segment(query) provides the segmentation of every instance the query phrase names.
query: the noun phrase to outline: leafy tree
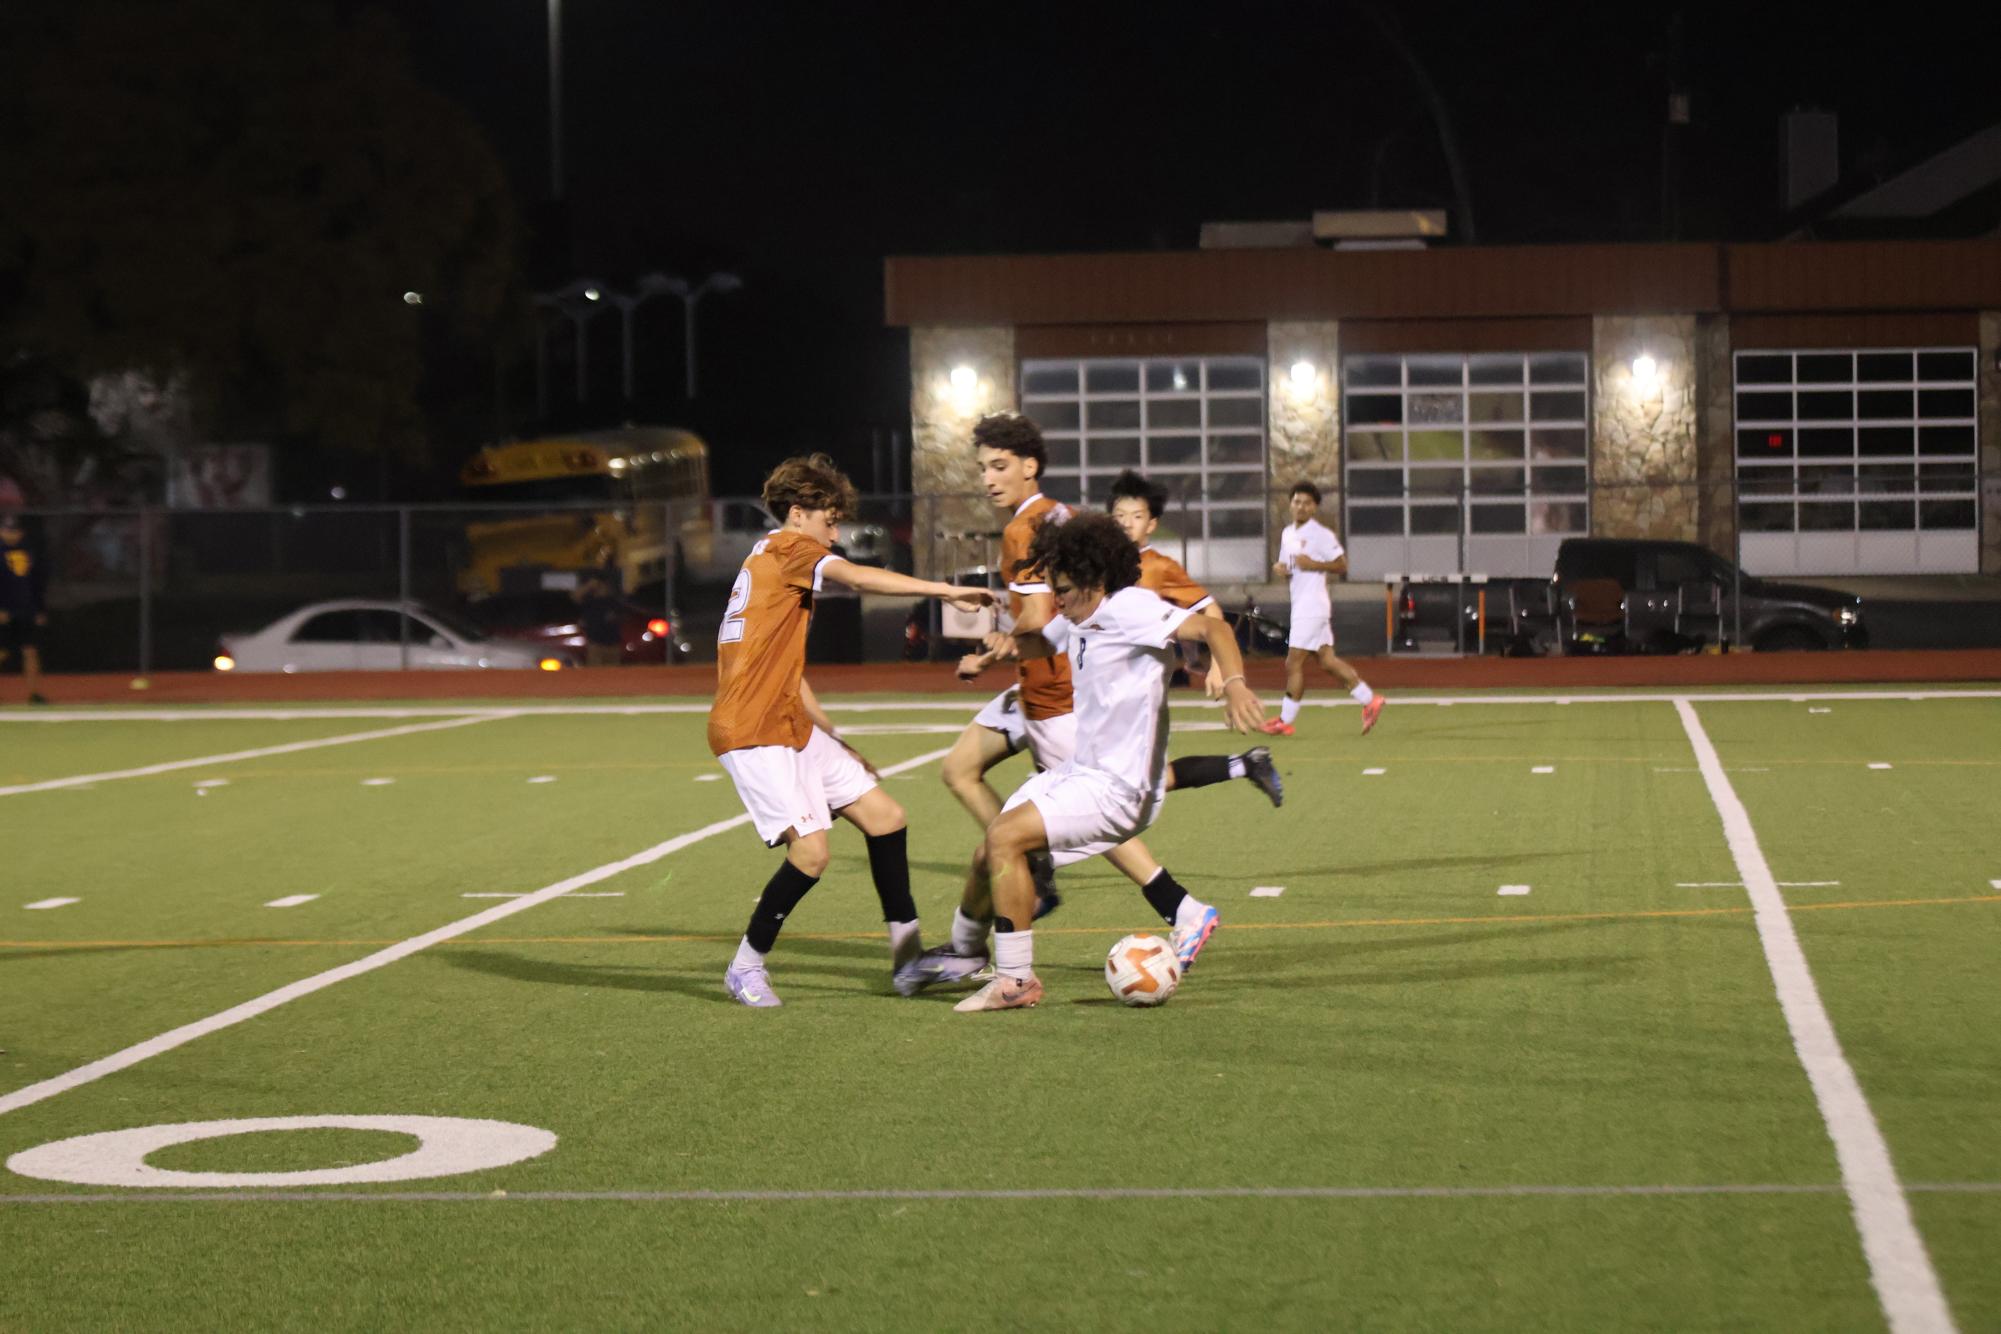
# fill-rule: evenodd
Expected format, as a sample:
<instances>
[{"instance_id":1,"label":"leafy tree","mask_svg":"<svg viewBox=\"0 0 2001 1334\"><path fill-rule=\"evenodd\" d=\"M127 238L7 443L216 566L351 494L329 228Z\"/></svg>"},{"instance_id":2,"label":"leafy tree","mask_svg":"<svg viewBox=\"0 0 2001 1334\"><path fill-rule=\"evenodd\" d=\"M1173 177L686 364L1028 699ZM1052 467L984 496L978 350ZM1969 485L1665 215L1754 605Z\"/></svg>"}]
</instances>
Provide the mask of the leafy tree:
<instances>
[{"instance_id":1,"label":"leafy tree","mask_svg":"<svg viewBox=\"0 0 2001 1334\"><path fill-rule=\"evenodd\" d=\"M418 451L424 440L416 393L423 375L426 320L460 341L479 338L507 299L514 279L515 213L500 165L466 114L414 78L394 26L377 13L348 18L312 0L12 0L0 9L0 298L0 356L81 381L106 372L141 371L157 382L187 385L201 430L223 438L251 436L359 450Z\"/></svg>"}]
</instances>

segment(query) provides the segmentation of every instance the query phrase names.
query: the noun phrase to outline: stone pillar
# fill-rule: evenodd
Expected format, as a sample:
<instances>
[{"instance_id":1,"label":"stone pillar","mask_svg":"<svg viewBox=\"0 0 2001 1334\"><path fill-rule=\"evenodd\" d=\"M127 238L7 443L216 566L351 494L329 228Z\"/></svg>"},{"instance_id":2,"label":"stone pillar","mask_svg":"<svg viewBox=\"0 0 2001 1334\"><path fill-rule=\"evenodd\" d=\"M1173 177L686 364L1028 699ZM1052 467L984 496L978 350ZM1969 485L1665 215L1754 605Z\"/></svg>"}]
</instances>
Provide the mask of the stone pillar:
<instances>
[{"instance_id":1,"label":"stone pillar","mask_svg":"<svg viewBox=\"0 0 2001 1334\"><path fill-rule=\"evenodd\" d=\"M1979 468L1982 479L1979 521L1981 534L1980 573L2001 575L2001 369L1997 369L1997 358L2001 358L2001 311L1987 311L1980 314L1977 375L1978 395Z\"/></svg>"},{"instance_id":2,"label":"stone pillar","mask_svg":"<svg viewBox=\"0 0 2001 1334\"><path fill-rule=\"evenodd\" d=\"M1698 498L1698 540L1715 553L1735 560L1737 538L1737 515L1735 485L1734 372L1729 316L1720 314L1696 318L1696 387L1697 471L1701 479Z\"/></svg>"},{"instance_id":3,"label":"stone pillar","mask_svg":"<svg viewBox=\"0 0 2001 1334\"><path fill-rule=\"evenodd\" d=\"M1272 322L1267 325L1268 459L1271 494L1267 557L1275 557L1278 532L1289 522L1288 489L1299 480L1312 481L1323 491L1322 519L1338 528L1343 484L1340 415L1340 365L1338 321ZM1313 378L1304 384L1294 381L1292 368L1302 362L1313 367Z\"/></svg>"},{"instance_id":4,"label":"stone pillar","mask_svg":"<svg viewBox=\"0 0 2001 1334\"><path fill-rule=\"evenodd\" d=\"M943 535L986 532L999 526L994 510L980 491L978 469L970 441L972 423L986 413L1017 408L1017 366L1013 328L1005 326L959 327L927 326L910 329L910 359L912 432L911 488L916 497L913 519L913 560L921 577L943 577L950 572L940 566L973 555L974 548L947 540ZM975 378L970 386L954 385L953 371L968 367Z\"/></svg>"},{"instance_id":5,"label":"stone pillar","mask_svg":"<svg viewBox=\"0 0 2001 1334\"><path fill-rule=\"evenodd\" d=\"M1696 391L1699 363L1694 315L1596 317L1593 322L1592 481L1592 533L1599 536L1660 538L1698 540ZM1637 382L1631 365L1642 354L1654 358L1655 375L1651 383Z\"/></svg>"}]
</instances>

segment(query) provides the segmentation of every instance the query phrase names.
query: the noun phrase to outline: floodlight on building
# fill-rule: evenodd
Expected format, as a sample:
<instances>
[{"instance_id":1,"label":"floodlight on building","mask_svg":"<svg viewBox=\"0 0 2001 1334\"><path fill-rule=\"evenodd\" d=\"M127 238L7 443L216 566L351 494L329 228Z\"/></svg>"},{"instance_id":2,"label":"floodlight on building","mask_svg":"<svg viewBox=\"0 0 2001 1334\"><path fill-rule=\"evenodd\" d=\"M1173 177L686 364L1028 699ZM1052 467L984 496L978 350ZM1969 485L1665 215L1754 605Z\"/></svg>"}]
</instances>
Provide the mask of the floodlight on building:
<instances>
[{"instance_id":1,"label":"floodlight on building","mask_svg":"<svg viewBox=\"0 0 2001 1334\"><path fill-rule=\"evenodd\" d=\"M1295 390L1304 391L1314 387L1318 377L1317 368L1309 361L1303 359L1294 362L1289 369L1289 379Z\"/></svg>"},{"instance_id":2,"label":"floodlight on building","mask_svg":"<svg viewBox=\"0 0 2001 1334\"><path fill-rule=\"evenodd\" d=\"M950 382L954 391L963 396L970 396L978 387L978 375L970 365L960 364L950 372Z\"/></svg>"},{"instance_id":3,"label":"floodlight on building","mask_svg":"<svg viewBox=\"0 0 2001 1334\"><path fill-rule=\"evenodd\" d=\"M1185 372L1180 367L1175 367L1172 376L1172 385L1175 391L1186 391L1189 383Z\"/></svg>"},{"instance_id":4,"label":"floodlight on building","mask_svg":"<svg viewBox=\"0 0 2001 1334\"><path fill-rule=\"evenodd\" d=\"M1632 360L1631 367L1632 376L1636 388L1647 389L1653 387L1660 371L1654 357L1643 353Z\"/></svg>"}]
</instances>

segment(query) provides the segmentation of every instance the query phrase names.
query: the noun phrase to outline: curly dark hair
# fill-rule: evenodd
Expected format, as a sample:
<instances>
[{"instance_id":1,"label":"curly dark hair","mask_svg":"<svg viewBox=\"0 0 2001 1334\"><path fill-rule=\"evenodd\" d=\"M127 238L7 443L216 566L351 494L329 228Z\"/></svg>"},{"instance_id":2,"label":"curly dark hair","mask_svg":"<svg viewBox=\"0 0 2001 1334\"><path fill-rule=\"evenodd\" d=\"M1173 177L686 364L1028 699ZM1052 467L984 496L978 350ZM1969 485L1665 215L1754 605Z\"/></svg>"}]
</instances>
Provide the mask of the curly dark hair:
<instances>
[{"instance_id":1,"label":"curly dark hair","mask_svg":"<svg viewBox=\"0 0 2001 1334\"><path fill-rule=\"evenodd\" d=\"M761 493L764 503L782 524L786 519L790 508L796 505L807 511L826 509L841 517L853 515L857 505L856 488L825 453L787 458L767 476Z\"/></svg>"},{"instance_id":2,"label":"curly dark hair","mask_svg":"<svg viewBox=\"0 0 2001 1334\"><path fill-rule=\"evenodd\" d=\"M978 419L972 429L972 443L975 450L983 447L1012 453L1025 460L1033 460L1037 465L1035 476L1039 479L1047 469L1047 452L1041 431L1032 420L1016 412L1004 411L985 415Z\"/></svg>"},{"instance_id":3,"label":"curly dark hair","mask_svg":"<svg viewBox=\"0 0 2001 1334\"><path fill-rule=\"evenodd\" d=\"M1166 509L1168 497L1165 489L1149 481L1134 470L1126 469L1113 480L1107 503L1108 512L1121 499L1139 499L1146 503L1150 516L1156 520L1162 517Z\"/></svg>"},{"instance_id":4,"label":"curly dark hair","mask_svg":"<svg viewBox=\"0 0 2001 1334\"><path fill-rule=\"evenodd\" d=\"M1035 533L1027 563L1052 581L1060 575L1078 588L1102 587L1108 595L1139 582L1140 552L1115 521L1103 514L1079 513L1065 522L1045 522Z\"/></svg>"},{"instance_id":5,"label":"curly dark hair","mask_svg":"<svg viewBox=\"0 0 2001 1334\"><path fill-rule=\"evenodd\" d=\"M1290 495L1307 494L1317 506L1322 503L1322 495L1320 489L1312 481L1302 480L1295 483L1288 494Z\"/></svg>"}]
</instances>

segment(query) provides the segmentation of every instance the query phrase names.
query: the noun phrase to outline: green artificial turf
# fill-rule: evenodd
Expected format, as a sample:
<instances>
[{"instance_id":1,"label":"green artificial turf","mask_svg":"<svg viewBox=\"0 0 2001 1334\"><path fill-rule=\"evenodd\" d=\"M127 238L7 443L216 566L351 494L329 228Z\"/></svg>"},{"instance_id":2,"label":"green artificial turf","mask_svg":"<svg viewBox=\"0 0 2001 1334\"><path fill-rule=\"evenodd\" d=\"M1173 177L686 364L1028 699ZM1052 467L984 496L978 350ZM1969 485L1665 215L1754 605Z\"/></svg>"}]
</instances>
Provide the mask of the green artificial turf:
<instances>
[{"instance_id":1,"label":"green artificial turf","mask_svg":"<svg viewBox=\"0 0 2001 1334\"><path fill-rule=\"evenodd\" d=\"M655 861L528 910L0 1118L0 1157L68 1136L185 1120L341 1114L482 1117L552 1130L557 1148L517 1165L432 1180L305 1190L311 1196L449 1192L449 1201L318 1199L4 1203L120 1193L0 1173L0 1327L932 1329L995 1325L1121 1328L1866 1329L1882 1323L1829 1141L1786 1029L1721 824L1672 704L1406 704L1360 739L1353 710L1308 710L1297 737L1272 741L1288 788L1277 812L1245 783L1173 794L1146 842L1226 923L1176 997L1157 1012L1117 1007L1100 978L1104 950L1125 931L1162 928L1133 887L1099 862L1064 871L1065 907L1035 930L1047 1000L1032 1013L955 1015L951 995L895 998L861 837L840 826L829 873L788 922L770 967L785 1008L755 1013L728 1001L719 979L775 855L739 826ZM526 893L739 813L691 714L522 717L226 764L200 797L205 768L0 799L14 847L0 926L0 1094L503 902L464 893ZM1994 969L2001 933L1995 805L2001 701L1842 701L1823 714L1778 697L1697 706L1779 881L1841 881L1784 891L1830 1014L1907 1183L1991 1189L1913 1192L1913 1210L1962 1329L2001 1323L1990 1245L2001 1211ZM397 724L353 721L0 724L0 768L57 777ZM912 878L929 939L942 939L976 833L927 764L884 785L910 812ZM663 1191L1509 1190L1548 1187L1803 1187L1800 1193L687 1200ZM154 1153L159 1169L278 1173L393 1157L410 1141L382 1132L315 1130L208 1140ZM856 737L882 767L942 749L949 733ZM873 726L958 726L960 712L842 714ZM1181 730L1177 754L1239 750L1241 738ZM1003 793L1027 773L1019 758L993 774ZM59 894L81 902L31 913L18 904Z\"/></svg>"}]
</instances>

